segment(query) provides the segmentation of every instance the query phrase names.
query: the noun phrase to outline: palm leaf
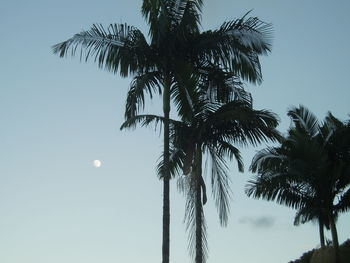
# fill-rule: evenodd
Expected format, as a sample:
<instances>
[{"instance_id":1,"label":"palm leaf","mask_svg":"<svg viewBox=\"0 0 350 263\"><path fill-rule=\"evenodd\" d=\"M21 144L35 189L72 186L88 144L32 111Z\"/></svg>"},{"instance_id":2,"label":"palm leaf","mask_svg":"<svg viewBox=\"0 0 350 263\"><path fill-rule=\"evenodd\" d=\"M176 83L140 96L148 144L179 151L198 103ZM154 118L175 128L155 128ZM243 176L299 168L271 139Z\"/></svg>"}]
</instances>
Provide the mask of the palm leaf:
<instances>
[{"instance_id":1,"label":"palm leaf","mask_svg":"<svg viewBox=\"0 0 350 263\"><path fill-rule=\"evenodd\" d=\"M233 143L245 146L249 144L256 145L263 142L279 140L281 137L275 128L278 123L276 116L272 113L264 110L260 111L253 110L250 105L245 102L239 101L232 101L222 106L212 114L208 115L206 122L207 130L206 128L208 138L212 138L214 141L218 136L224 140L231 140Z\"/></svg>"},{"instance_id":2,"label":"palm leaf","mask_svg":"<svg viewBox=\"0 0 350 263\"><path fill-rule=\"evenodd\" d=\"M148 72L144 74L138 75L134 77L127 95L125 114L126 119L137 115L139 111L144 109L145 99L145 91L149 95L152 100L153 94L154 93L162 94L161 88L162 76L158 70L153 72Z\"/></svg>"},{"instance_id":3,"label":"palm leaf","mask_svg":"<svg viewBox=\"0 0 350 263\"><path fill-rule=\"evenodd\" d=\"M308 206L305 206L300 209L297 212L294 219L294 225L297 226L301 224L303 224L310 221L319 221L319 217L322 216L318 213L321 211L317 208Z\"/></svg>"},{"instance_id":4,"label":"palm leaf","mask_svg":"<svg viewBox=\"0 0 350 263\"><path fill-rule=\"evenodd\" d=\"M178 68L177 73L175 77L175 82L172 87L171 92L171 97L177 109L178 114L184 122L185 121L192 119L193 115L195 111L194 106L198 104L199 94L197 86L198 80L197 76L193 74L190 66L188 63L184 63L178 62L176 66Z\"/></svg>"},{"instance_id":5,"label":"palm leaf","mask_svg":"<svg viewBox=\"0 0 350 263\"><path fill-rule=\"evenodd\" d=\"M154 124L155 122L155 126L164 122L164 118L160 116L154 115L139 115L129 118L121 125L120 130L122 130L128 128L136 128L136 125L139 124L142 126L147 126L153 122Z\"/></svg>"},{"instance_id":6,"label":"palm leaf","mask_svg":"<svg viewBox=\"0 0 350 263\"><path fill-rule=\"evenodd\" d=\"M228 68L238 76L245 80L255 83L260 83L262 79L261 69L258 55L266 55L271 49L271 36L272 29L271 24L266 23L261 21L257 18L247 18L245 16L240 19L238 19L224 23L218 30L212 31L205 31L194 40L193 41L193 49L200 54L200 57L207 61L212 61L216 64L221 64Z\"/></svg>"},{"instance_id":7,"label":"palm leaf","mask_svg":"<svg viewBox=\"0 0 350 263\"><path fill-rule=\"evenodd\" d=\"M246 186L245 192L249 196L259 199L264 199L268 201L275 201L280 204L297 209L303 206L303 201L305 196L301 193L299 188L291 182L286 181L287 173L274 173L274 177L258 177L254 180L250 180Z\"/></svg>"},{"instance_id":8,"label":"palm leaf","mask_svg":"<svg viewBox=\"0 0 350 263\"><path fill-rule=\"evenodd\" d=\"M250 168L250 170L254 173L258 172L259 174L263 174L268 172L271 171L282 171L287 169L287 157L284 155L280 153L280 149L279 148L275 148L269 147L270 148L263 149L256 153L252 161Z\"/></svg>"},{"instance_id":9,"label":"palm leaf","mask_svg":"<svg viewBox=\"0 0 350 263\"><path fill-rule=\"evenodd\" d=\"M212 192L219 215L220 223L223 227L227 225L228 217L230 210L229 202L231 194L230 183L230 178L227 172L227 165L225 161L222 156L219 156L215 149L208 148L208 155L210 162L211 170L210 175L211 173L211 178Z\"/></svg>"},{"instance_id":10,"label":"palm leaf","mask_svg":"<svg viewBox=\"0 0 350 263\"><path fill-rule=\"evenodd\" d=\"M98 62L99 67L115 73L120 69L120 74L123 76L127 76L138 71L142 68L147 69L153 68L154 57L151 49L141 31L134 27L124 24L111 24L105 29L101 24L94 24L91 29L74 35L73 37L63 42L53 46L53 52L61 57L65 57L69 54L75 56L76 52L79 51L80 59L86 61L91 58L93 58L95 62Z\"/></svg>"},{"instance_id":11,"label":"palm leaf","mask_svg":"<svg viewBox=\"0 0 350 263\"><path fill-rule=\"evenodd\" d=\"M152 39L154 39L156 35L156 32L158 32L158 18L161 6L161 0L144 0L141 9L142 14L145 18L150 27L149 32L150 36L151 34Z\"/></svg>"},{"instance_id":12,"label":"palm leaf","mask_svg":"<svg viewBox=\"0 0 350 263\"><path fill-rule=\"evenodd\" d=\"M229 72L222 69L209 62L205 62L204 64L198 67L199 82L198 86L204 91L206 95L208 100L212 102L227 103L233 100L244 101L250 103L252 100L250 93L244 90L243 85L239 77L234 74L233 72Z\"/></svg>"},{"instance_id":13,"label":"palm leaf","mask_svg":"<svg viewBox=\"0 0 350 263\"><path fill-rule=\"evenodd\" d=\"M185 157L185 154L181 149L175 148L171 146L169 150L169 170L172 177L178 176L182 173L182 169ZM164 177L164 173L166 168L164 165L163 155L161 155L158 160L157 166L156 167L157 173L160 179ZM179 180L178 184L178 188L179 190L183 189L184 186L181 184L181 180Z\"/></svg>"},{"instance_id":14,"label":"palm leaf","mask_svg":"<svg viewBox=\"0 0 350 263\"><path fill-rule=\"evenodd\" d=\"M339 198L339 200L337 204L335 205L335 209L340 212L348 212L346 211L350 210L350 188L348 188Z\"/></svg>"},{"instance_id":15,"label":"palm leaf","mask_svg":"<svg viewBox=\"0 0 350 263\"><path fill-rule=\"evenodd\" d=\"M299 108L293 107L289 110L287 114L293 121L297 129L301 129L305 131L309 136L314 137L319 131L319 124L317 119L315 115L310 111L306 108L300 104Z\"/></svg>"},{"instance_id":16,"label":"palm leaf","mask_svg":"<svg viewBox=\"0 0 350 263\"><path fill-rule=\"evenodd\" d=\"M198 33L200 24L201 17L200 15L202 11L203 1L201 0L175 0L175 8L174 8L178 18L179 30L178 34L184 35L188 35L188 33Z\"/></svg>"},{"instance_id":17,"label":"palm leaf","mask_svg":"<svg viewBox=\"0 0 350 263\"><path fill-rule=\"evenodd\" d=\"M229 143L225 141L219 141L218 144L218 155L222 156L226 156L231 160L234 158L236 160L239 172L244 172L244 166L242 157L241 157L239 149L235 147Z\"/></svg>"}]
</instances>

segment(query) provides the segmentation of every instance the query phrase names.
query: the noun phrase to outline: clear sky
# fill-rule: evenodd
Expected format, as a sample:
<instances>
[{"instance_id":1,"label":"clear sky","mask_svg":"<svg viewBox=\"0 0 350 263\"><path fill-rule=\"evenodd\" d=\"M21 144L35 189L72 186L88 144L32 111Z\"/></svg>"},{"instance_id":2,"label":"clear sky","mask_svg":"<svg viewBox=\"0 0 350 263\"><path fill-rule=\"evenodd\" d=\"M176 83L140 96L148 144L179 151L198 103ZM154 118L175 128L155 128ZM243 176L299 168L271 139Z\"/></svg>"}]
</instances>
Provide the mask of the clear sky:
<instances>
[{"instance_id":1,"label":"clear sky","mask_svg":"<svg viewBox=\"0 0 350 263\"><path fill-rule=\"evenodd\" d=\"M1 123L0 136L0 263L70 263L161 262L161 232L162 184L155 175L155 164L162 150L162 138L151 129L139 129L134 132L118 131L123 120L124 104L130 79L122 79L118 76L98 69L94 63L80 63L78 58L61 59L51 53L51 46L68 38L95 23L127 23L138 27L147 35L147 27L140 14L141 0L60 0L1 0L0 17L0 117ZM222 22L236 18L253 9L251 14L274 25L273 53L262 59L264 82L259 86L246 85L247 89L252 92L256 108L270 109L279 115L281 120L280 131L285 132L290 123L285 114L289 106L303 104L322 119L329 110L337 117L343 120L349 115L350 21L350 2L346 0L293 0L205 0L202 24L204 30L218 27ZM205 208L208 225L209 257L208 262L283 263L299 257L304 252L317 246L319 242L318 227L311 223L297 227L292 226L295 211L277 204L246 198L243 187L251 176L249 172L238 174L236 165L231 166L233 195L230 220L227 229L221 227L211 198ZM187 251L187 238L183 222L184 198L177 192L175 179L171 191L171 262L190 262ZM350 213L339 216L338 227L340 243L350 237ZM256 149L250 148L243 151L247 170ZM148 111L159 112L159 100L151 101ZM95 158L103 161L100 168L93 167L92 162Z\"/></svg>"}]
</instances>

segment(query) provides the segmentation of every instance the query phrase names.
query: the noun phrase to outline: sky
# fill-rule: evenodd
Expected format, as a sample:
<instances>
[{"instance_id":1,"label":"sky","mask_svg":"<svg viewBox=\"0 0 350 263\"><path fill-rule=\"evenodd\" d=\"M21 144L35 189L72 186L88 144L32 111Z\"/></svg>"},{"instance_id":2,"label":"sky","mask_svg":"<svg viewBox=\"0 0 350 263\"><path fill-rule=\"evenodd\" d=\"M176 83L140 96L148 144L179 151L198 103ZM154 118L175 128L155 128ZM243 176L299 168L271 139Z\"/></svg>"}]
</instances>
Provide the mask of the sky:
<instances>
[{"instance_id":1,"label":"sky","mask_svg":"<svg viewBox=\"0 0 350 263\"><path fill-rule=\"evenodd\" d=\"M162 150L162 140L160 134L152 129L142 128L132 131L121 131L126 95L131 80L99 69L93 62L83 64L77 57L62 59L52 53L51 46L67 39L80 31L89 29L92 24L128 23L137 27L147 34L147 25L140 14L141 0L63 0L59 1L45 0L1 0L0 19L1 46L0 51L0 118L1 122L0 141L0 263L64 263L161 262L162 182L157 179L155 166ZM272 24L275 30L272 53L261 59L264 82L257 87L247 83L245 88L252 93L256 109L268 109L279 115L281 132L285 133L291 121L285 115L290 106L306 105L321 120L329 111L342 120L348 119L350 94L348 80L350 64L349 44L350 40L350 2L346 0L293 0L205 0L202 19L203 30L215 29L224 22L240 17L250 10L250 14ZM230 165L233 191L230 216L227 228L221 228L212 198L205 207L208 230L209 254L208 262L254 262L286 263L301 256L304 252L319 246L318 225L310 223L297 227L293 226L294 210L267 201L250 199L244 193L245 184L253 176L247 170L256 151L267 146L262 145L257 148L242 149L246 173L239 173L234 163ZM187 237L183 220L185 199L176 189L176 179L171 185L171 262L191 262L187 248ZM350 238L350 213L340 215L337 225L340 243ZM159 113L161 99L148 102L147 112ZM96 158L103 163L98 169L92 165Z\"/></svg>"}]
</instances>

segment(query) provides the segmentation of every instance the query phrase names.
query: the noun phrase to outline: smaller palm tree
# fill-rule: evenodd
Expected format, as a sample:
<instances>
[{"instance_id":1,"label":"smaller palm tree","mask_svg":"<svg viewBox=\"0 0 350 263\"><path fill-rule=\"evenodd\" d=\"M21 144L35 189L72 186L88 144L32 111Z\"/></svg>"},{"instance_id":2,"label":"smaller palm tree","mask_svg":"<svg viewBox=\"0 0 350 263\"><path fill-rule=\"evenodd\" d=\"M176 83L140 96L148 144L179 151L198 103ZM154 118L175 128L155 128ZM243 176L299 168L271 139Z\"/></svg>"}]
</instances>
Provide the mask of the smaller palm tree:
<instances>
[{"instance_id":1,"label":"smaller palm tree","mask_svg":"<svg viewBox=\"0 0 350 263\"><path fill-rule=\"evenodd\" d=\"M179 182L179 187L187 196L186 205L185 221L189 232L189 249L197 263L205 262L207 255L206 227L203 206L207 200L206 185L202 174L203 156L207 156L209 160L212 192L219 215L220 223L225 226L228 220L230 192L230 178L228 172L226 158L236 159L239 171L243 172L243 163L237 146L246 146L250 144L256 145L262 142L277 140L279 135L275 128L278 122L275 115L268 111L263 110L259 111L252 108L252 102L249 94L244 91L232 74L227 73L211 67L203 76L191 75L183 78L183 85L197 85L196 89L186 89L195 91L184 96L177 96L178 99L186 100L186 102L179 101L178 105L188 105L186 111L180 109L181 121L170 119L170 125L171 157L170 166L173 175L184 173ZM154 123L161 123L165 120L161 116L149 115L139 115L129 119L122 125L122 129L132 127L139 123L144 126ZM226 93L217 87L220 83L227 86ZM165 165L161 161L158 168L161 175Z\"/></svg>"},{"instance_id":2,"label":"smaller palm tree","mask_svg":"<svg viewBox=\"0 0 350 263\"><path fill-rule=\"evenodd\" d=\"M287 137L282 140L280 146L264 149L257 154L252 161L251 170L258 173L257 177L247 185L246 192L249 196L274 201L298 210L295 219L294 224L304 223L313 220L318 220L321 246L324 246L324 227L331 228L333 244L336 248L339 246L335 222L339 212L346 212L350 207L350 191L348 187L350 183L350 124L341 122L329 113L321 126L316 117L302 105L298 108L292 108L288 113L293 122Z\"/></svg>"}]
</instances>

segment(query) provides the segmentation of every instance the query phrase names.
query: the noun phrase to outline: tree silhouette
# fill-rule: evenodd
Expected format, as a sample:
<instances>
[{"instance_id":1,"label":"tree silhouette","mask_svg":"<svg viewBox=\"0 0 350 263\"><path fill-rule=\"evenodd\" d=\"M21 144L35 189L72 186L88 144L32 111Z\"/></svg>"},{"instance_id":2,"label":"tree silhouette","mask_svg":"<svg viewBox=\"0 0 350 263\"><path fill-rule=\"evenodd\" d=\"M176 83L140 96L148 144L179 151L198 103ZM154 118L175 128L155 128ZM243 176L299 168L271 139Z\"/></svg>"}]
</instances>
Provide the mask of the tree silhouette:
<instances>
[{"instance_id":1,"label":"tree silhouette","mask_svg":"<svg viewBox=\"0 0 350 263\"><path fill-rule=\"evenodd\" d=\"M321 125L317 119L307 108L302 106L298 108L292 108L288 113L293 122L286 138L282 140L280 146L264 149L255 156L251 165L251 170L258 173L257 177L247 185L246 193L250 196L278 202L287 206L298 209L295 220L295 224L304 223L313 220L318 220L321 246L324 246L324 237L323 230L324 226L330 227L334 247L338 249L339 245L335 222L339 212L346 212L350 206L350 165L350 128L349 123L344 123L337 119L329 112Z\"/></svg>"},{"instance_id":2,"label":"tree silhouette","mask_svg":"<svg viewBox=\"0 0 350 263\"><path fill-rule=\"evenodd\" d=\"M204 155L209 158L210 167L207 171L210 175L212 192L219 215L221 224L225 226L228 220L230 191L229 177L226 159L236 159L239 171L243 172L243 164L239 150L236 146L246 146L250 144L256 145L264 141L273 141L279 139L279 134L275 129L278 123L275 115L265 110L259 111L253 109L250 95L243 90L236 81L232 80L233 76L215 69L215 74L221 74L217 81L226 83L226 89L228 96L225 103L218 100L217 86L212 84L217 83L213 78L207 78L191 82L197 86L194 93L189 94L185 99L190 102L191 110L182 116L182 120L176 120L170 119L170 146L171 151L170 168L173 175L179 175L183 172L184 176L179 181L179 187L186 195L186 204L185 215L186 227L189 233L189 249L194 258L196 263L205 262L207 255L206 227L203 206L207 202L206 186L202 172L202 160ZM164 117L152 115L138 115L127 120L121 128L133 128L139 122L143 127L152 124L164 123ZM165 167L162 161L158 166L159 174Z\"/></svg>"},{"instance_id":3,"label":"tree silhouette","mask_svg":"<svg viewBox=\"0 0 350 263\"><path fill-rule=\"evenodd\" d=\"M200 71L205 62L221 66L228 69L243 79L257 84L262 80L259 56L266 54L270 51L271 43L271 25L263 22L255 17L250 18L244 17L236 20L223 23L218 29L200 32L200 17L203 0L143 0L142 13L149 26L149 40L135 27L124 24L112 24L106 28L101 25L93 25L91 29L77 34L65 41L54 46L53 51L61 57L78 54L82 60L93 59L99 67L115 73L119 72L122 77L132 76L133 80L128 94L125 114L126 118L135 116L143 107L146 93L152 97L154 93L163 94L164 140L163 160L165 167L162 175L163 183L163 233L162 262L169 263L170 225L170 215L169 182L170 178L169 163L169 118L171 97L183 96L188 92L187 88L180 85L182 72L188 68L191 72ZM178 105L178 111L185 111L189 105Z\"/></svg>"}]
</instances>

